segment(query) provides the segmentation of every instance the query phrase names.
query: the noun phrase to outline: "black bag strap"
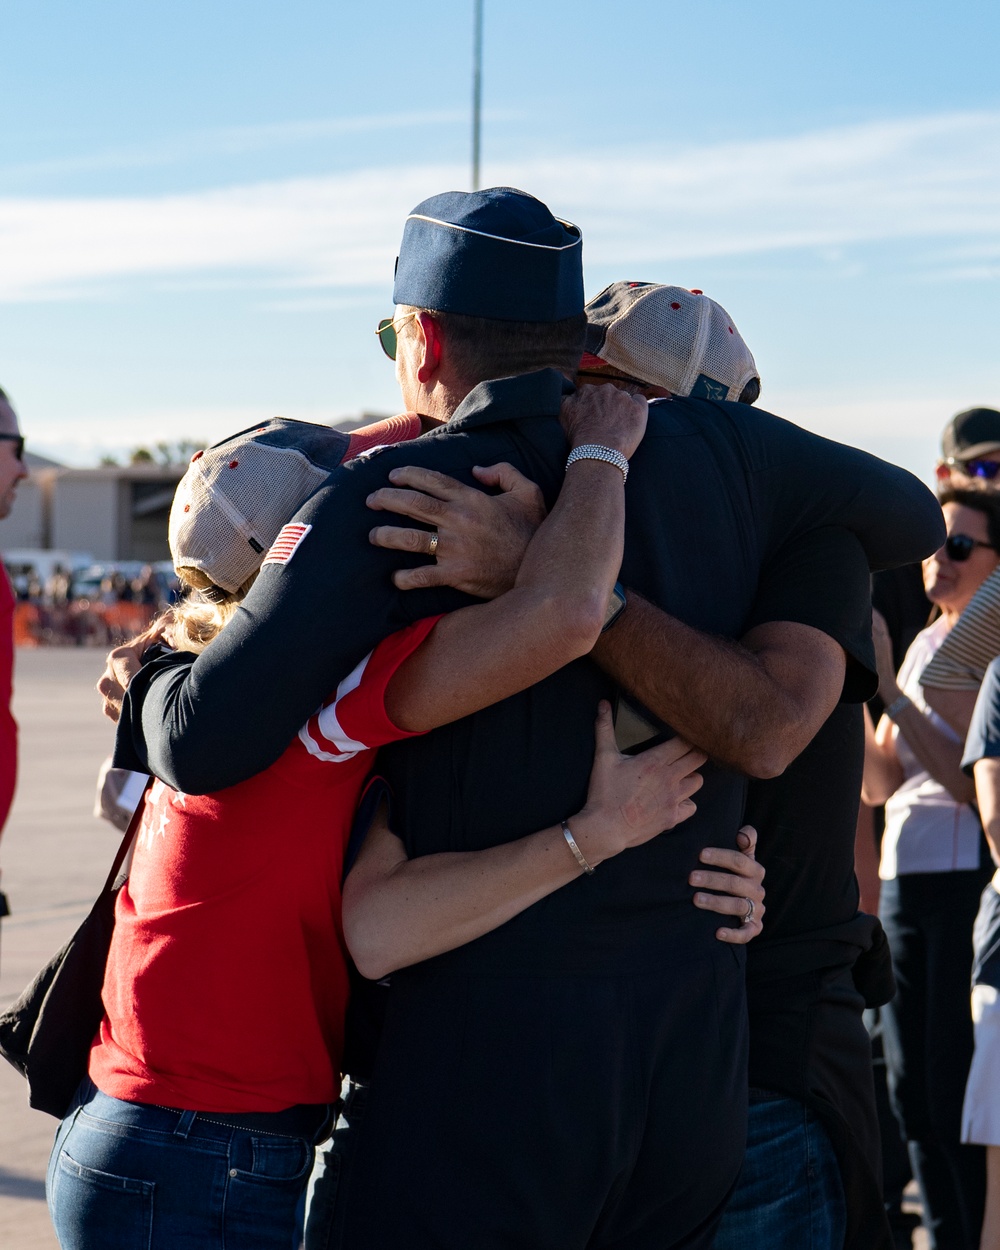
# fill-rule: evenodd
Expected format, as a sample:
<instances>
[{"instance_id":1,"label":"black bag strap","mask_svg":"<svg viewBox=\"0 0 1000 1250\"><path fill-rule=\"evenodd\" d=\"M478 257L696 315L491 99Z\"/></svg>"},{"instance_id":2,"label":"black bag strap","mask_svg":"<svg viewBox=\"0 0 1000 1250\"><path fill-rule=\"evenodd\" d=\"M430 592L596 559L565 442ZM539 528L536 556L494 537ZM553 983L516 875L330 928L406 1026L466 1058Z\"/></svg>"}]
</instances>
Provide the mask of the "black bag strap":
<instances>
[{"instance_id":1,"label":"black bag strap","mask_svg":"<svg viewBox=\"0 0 1000 1250\"><path fill-rule=\"evenodd\" d=\"M145 806L145 799L154 779L149 777L128 825L99 898L112 891L116 884L117 878L133 842L142 819Z\"/></svg>"}]
</instances>

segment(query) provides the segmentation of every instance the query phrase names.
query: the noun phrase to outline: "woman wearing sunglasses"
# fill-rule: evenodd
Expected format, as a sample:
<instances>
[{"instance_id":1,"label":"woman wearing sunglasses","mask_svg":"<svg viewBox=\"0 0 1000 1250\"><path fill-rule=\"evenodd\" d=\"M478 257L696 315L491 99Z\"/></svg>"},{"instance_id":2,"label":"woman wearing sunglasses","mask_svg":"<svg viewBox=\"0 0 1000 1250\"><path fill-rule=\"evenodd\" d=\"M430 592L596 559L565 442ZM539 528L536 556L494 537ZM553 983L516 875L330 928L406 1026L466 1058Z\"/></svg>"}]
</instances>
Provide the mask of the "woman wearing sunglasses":
<instances>
[{"instance_id":1,"label":"woman wearing sunglasses","mask_svg":"<svg viewBox=\"0 0 1000 1250\"><path fill-rule=\"evenodd\" d=\"M974 1047L968 1002L972 927L990 863L974 808L974 784L960 769L964 739L926 704L918 679L983 583L1000 565L1000 495L974 490L944 492L941 498L949 535L941 549L923 563L924 587L939 616L915 638L896 677L885 620L875 613L875 638L880 680L879 695L887 706L876 730L866 713L866 748L863 799L871 805L885 804L886 820L879 874L882 880L880 915L890 941L898 988L895 999L883 1010L885 1052L893 1107L903 1131L920 1189L932 1247L978 1248L984 1193L982 1150L960 1144L962 1099Z\"/></svg>"}]
</instances>

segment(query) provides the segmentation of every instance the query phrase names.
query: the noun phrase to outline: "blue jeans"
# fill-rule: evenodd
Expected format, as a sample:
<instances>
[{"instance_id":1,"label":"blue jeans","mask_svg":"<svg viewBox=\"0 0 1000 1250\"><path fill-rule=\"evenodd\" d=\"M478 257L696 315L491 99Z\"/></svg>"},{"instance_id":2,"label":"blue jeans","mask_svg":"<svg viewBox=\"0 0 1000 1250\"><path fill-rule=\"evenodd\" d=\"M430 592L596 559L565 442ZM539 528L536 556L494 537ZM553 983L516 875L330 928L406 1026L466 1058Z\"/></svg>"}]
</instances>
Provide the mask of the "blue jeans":
<instances>
[{"instance_id":1,"label":"blue jeans","mask_svg":"<svg viewBox=\"0 0 1000 1250\"><path fill-rule=\"evenodd\" d=\"M815 1116L800 1102L763 1091L751 1090L746 1154L737 1186L728 1204L712 1250L743 1250L752 1245L774 1250L842 1250L846 1232L846 1205L838 1164L826 1131Z\"/></svg>"},{"instance_id":2,"label":"blue jeans","mask_svg":"<svg viewBox=\"0 0 1000 1250\"><path fill-rule=\"evenodd\" d=\"M48 1168L46 1195L61 1250L289 1250L296 1250L300 1239L302 1199L313 1160L314 1142L325 1134L324 1108L295 1108L272 1114L212 1116L123 1101L104 1095L87 1079L57 1132Z\"/></svg>"}]
</instances>

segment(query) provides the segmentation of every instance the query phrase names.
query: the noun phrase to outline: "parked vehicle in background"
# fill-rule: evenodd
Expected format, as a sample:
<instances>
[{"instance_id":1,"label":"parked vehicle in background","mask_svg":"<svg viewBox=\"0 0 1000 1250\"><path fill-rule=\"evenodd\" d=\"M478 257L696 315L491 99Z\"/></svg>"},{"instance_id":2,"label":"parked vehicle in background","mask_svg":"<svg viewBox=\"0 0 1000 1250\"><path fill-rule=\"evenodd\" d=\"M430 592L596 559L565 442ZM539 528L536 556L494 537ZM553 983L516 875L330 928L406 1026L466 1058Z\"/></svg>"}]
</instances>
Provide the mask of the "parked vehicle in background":
<instances>
[{"instance_id":1,"label":"parked vehicle in background","mask_svg":"<svg viewBox=\"0 0 1000 1250\"><path fill-rule=\"evenodd\" d=\"M4 551L1 558L6 567L18 598L27 598L33 583L44 588L56 572L60 569L71 576L93 562L90 553L38 548L23 548Z\"/></svg>"}]
</instances>

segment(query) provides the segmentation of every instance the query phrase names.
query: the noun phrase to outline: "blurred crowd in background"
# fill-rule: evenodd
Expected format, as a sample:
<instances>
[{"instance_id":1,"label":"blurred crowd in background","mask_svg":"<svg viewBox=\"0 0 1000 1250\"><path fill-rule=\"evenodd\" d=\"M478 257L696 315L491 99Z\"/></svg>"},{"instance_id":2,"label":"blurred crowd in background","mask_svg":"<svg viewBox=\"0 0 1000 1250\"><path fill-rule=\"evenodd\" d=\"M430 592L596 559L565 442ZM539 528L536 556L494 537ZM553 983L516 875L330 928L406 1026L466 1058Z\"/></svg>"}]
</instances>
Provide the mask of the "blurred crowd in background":
<instances>
[{"instance_id":1,"label":"blurred crowd in background","mask_svg":"<svg viewBox=\"0 0 1000 1250\"><path fill-rule=\"evenodd\" d=\"M169 560L152 564L136 562L98 563L71 569L57 563L47 570L36 563L6 565L15 592L14 629L15 646L70 645L107 647L146 629L155 616L177 599L179 585Z\"/></svg>"}]
</instances>

